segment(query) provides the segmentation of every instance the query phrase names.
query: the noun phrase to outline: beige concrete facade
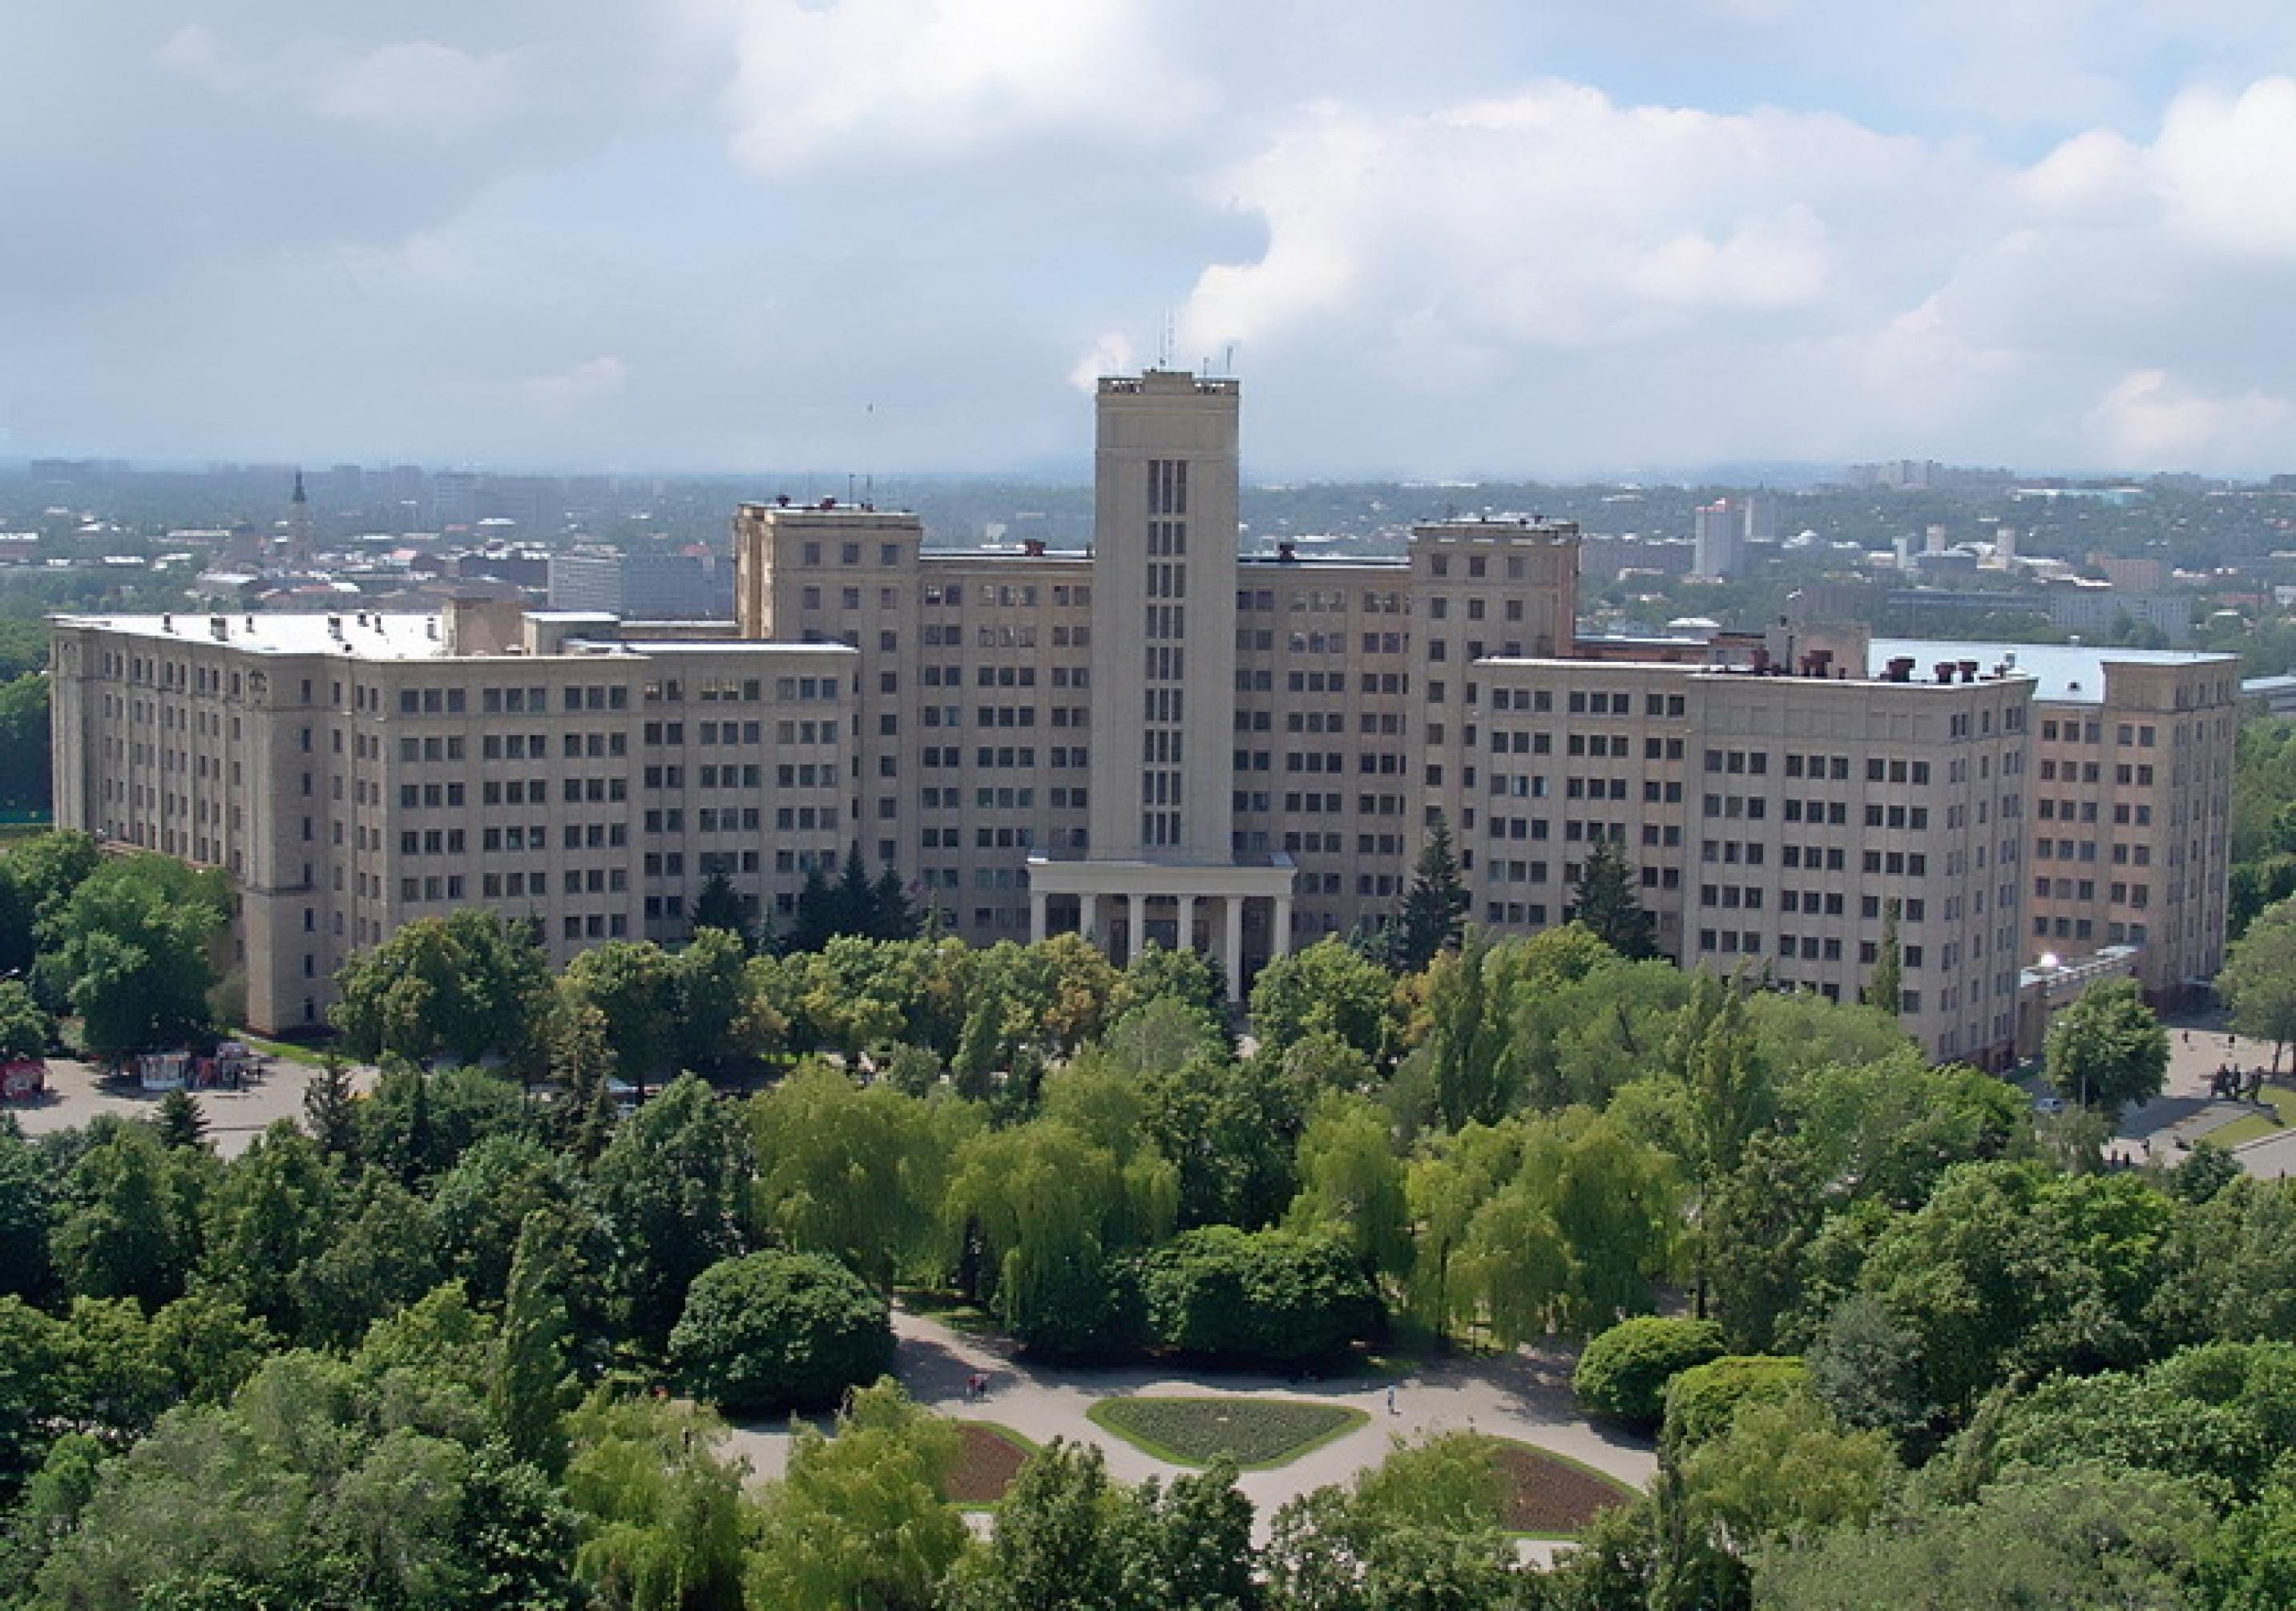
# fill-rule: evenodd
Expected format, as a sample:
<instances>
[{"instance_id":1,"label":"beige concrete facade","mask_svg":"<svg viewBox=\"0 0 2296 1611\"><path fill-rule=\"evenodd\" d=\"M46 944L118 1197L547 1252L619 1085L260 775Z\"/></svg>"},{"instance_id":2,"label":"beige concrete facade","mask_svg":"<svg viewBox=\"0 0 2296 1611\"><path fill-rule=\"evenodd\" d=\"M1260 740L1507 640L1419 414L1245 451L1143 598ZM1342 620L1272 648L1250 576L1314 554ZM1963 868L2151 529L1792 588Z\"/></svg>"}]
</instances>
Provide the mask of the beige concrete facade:
<instances>
[{"instance_id":1,"label":"beige concrete facade","mask_svg":"<svg viewBox=\"0 0 2296 1611\"><path fill-rule=\"evenodd\" d=\"M1237 990L1268 957L1390 916L1431 824L1450 825L1481 924L1518 933L1562 922L1587 844L1617 840L1675 958L1854 999L1869 980L1885 908L1898 903L1907 1023L1939 1056L1997 1058L2013 1041L2018 967L2132 943L2148 990L2170 996L2220 960L2236 669L2226 656L1887 643L1806 627L1707 641L1578 639L1576 528L1523 518L1449 521L1415 527L1402 559L1328 561L1291 548L1239 556L1236 383L1155 371L1099 387L1096 536L1091 551L930 551L914 514L839 505L744 504L736 515L737 621L670 626L470 603L439 616L64 618L56 624L57 819L233 873L256 1027L291 1030L324 1015L333 969L410 917L473 903L539 919L557 957L603 937L680 939L701 879L720 867L771 917L785 916L808 869L845 853L895 868L951 932L975 944L1078 931L1122 958L1150 940L1214 955Z\"/></svg>"},{"instance_id":2,"label":"beige concrete facade","mask_svg":"<svg viewBox=\"0 0 2296 1611\"><path fill-rule=\"evenodd\" d=\"M767 911L793 896L814 865L832 868L847 840L853 652L841 646L624 641L610 619L521 614L515 609L455 615L71 617L56 621L53 653L57 821L230 873L237 892L236 944L253 1028L286 1032L322 1023L337 967L408 920L479 906L533 921L556 962L604 938L683 939L692 897L716 870Z\"/></svg>"}]
</instances>

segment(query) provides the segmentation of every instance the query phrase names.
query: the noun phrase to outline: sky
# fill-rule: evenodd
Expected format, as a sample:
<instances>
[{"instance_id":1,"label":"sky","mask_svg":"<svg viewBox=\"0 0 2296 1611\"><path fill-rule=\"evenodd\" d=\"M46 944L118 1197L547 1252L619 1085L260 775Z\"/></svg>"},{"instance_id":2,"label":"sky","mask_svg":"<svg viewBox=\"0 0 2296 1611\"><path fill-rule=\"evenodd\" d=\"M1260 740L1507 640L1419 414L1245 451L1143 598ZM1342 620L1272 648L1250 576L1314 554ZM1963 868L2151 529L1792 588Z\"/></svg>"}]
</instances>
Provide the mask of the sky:
<instances>
[{"instance_id":1,"label":"sky","mask_svg":"<svg viewBox=\"0 0 2296 1611\"><path fill-rule=\"evenodd\" d=\"M1601 475L1748 462L1923 457L2037 469L2296 471L2296 4L2263 0L8 0L0 6L0 452L585 469L1045 472L1088 461L1093 378L1163 360L1242 377L1247 473L1263 479Z\"/></svg>"}]
</instances>

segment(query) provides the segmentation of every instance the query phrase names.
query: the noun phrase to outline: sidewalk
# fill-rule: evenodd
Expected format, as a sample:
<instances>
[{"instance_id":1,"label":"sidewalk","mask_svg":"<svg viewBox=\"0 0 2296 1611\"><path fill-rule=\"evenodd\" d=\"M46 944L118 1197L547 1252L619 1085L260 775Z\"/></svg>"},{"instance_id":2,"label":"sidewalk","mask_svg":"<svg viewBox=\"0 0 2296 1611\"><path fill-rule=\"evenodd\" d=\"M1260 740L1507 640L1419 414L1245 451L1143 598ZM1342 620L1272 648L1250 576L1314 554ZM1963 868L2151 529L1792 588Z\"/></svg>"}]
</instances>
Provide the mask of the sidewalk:
<instances>
[{"instance_id":1,"label":"sidewalk","mask_svg":"<svg viewBox=\"0 0 2296 1611\"><path fill-rule=\"evenodd\" d=\"M1128 1483L1184 1472L1107 1434L1086 1418L1095 1400L1134 1394L1205 1395L1260 1393L1348 1405L1366 1412L1369 1423L1282 1467L1242 1474L1237 1485L1256 1505L1258 1534L1264 1539L1275 1511L1292 1498L1324 1485L1341 1483L1386 1457L1392 1438L1467 1427L1539 1445L1637 1487L1646 1486L1657 1470L1652 1446L1594 1426L1576 1409L1564 1365L1533 1353L1438 1363L1395 1381L1396 1414L1386 1412L1387 1379L1360 1377L1321 1382L1248 1373L1177 1373L1156 1367L1044 1368L1012 1358L1003 1343L969 1337L935 1321L896 1308L893 1318L898 1344L896 1374L916 1401L954 1418L995 1421L1041 1444L1058 1436L1103 1448L1111 1475ZM759 1477L777 1477L785 1467L790 1434L783 1429L752 1425L735 1428L731 1446L750 1459ZM985 1400L967 1401L963 1385L976 1371L989 1378Z\"/></svg>"}]
</instances>

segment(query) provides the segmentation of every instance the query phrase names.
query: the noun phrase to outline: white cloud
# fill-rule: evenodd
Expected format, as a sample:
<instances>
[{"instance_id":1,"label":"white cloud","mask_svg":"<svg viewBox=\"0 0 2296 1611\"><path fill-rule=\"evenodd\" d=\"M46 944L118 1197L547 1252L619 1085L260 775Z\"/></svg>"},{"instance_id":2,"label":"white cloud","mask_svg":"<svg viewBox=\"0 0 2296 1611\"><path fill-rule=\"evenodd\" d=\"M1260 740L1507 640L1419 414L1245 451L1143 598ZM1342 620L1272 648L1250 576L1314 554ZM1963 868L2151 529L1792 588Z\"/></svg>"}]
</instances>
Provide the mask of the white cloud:
<instances>
[{"instance_id":1,"label":"white cloud","mask_svg":"<svg viewBox=\"0 0 2296 1611\"><path fill-rule=\"evenodd\" d=\"M1127 0L740 0L735 9L739 71L730 96L737 152L765 174L786 174L821 162L897 159L945 163L977 150L1032 136L1056 139L1082 133L1125 143L1157 143L1193 120L1210 103L1208 85L1168 59L1152 8Z\"/></svg>"},{"instance_id":2,"label":"white cloud","mask_svg":"<svg viewBox=\"0 0 2296 1611\"><path fill-rule=\"evenodd\" d=\"M1128 374L1135 368L1136 360L1133 345L1128 334L1121 331L1111 331L1101 335L1071 371L1069 377L1071 385L1081 390L1091 392L1096 390L1098 381L1104 376Z\"/></svg>"},{"instance_id":3,"label":"white cloud","mask_svg":"<svg viewBox=\"0 0 2296 1611\"><path fill-rule=\"evenodd\" d=\"M201 23L180 27L152 53L154 64L217 94L250 103L273 102L383 133L447 142L460 140L526 111L529 89L519 52L480 55L428 39L394 41L362 50L329 40L291 44L259 52L231 46Z\"/></svg>"},{"instance_id":4,"label":"white cloud","mask_svg":"<svg viewBox=\"0 0 2296 1611\"><path fill-rule=\"evenodd\" d=\"M2253 389L2231 396L2205 396L2180 385L2158 368L2128 373L2104 393L2087 423L2113 464L2136 469L2243 467L2296 455L2296 411L2288 399Z\"/></svg>"}]
</instances>

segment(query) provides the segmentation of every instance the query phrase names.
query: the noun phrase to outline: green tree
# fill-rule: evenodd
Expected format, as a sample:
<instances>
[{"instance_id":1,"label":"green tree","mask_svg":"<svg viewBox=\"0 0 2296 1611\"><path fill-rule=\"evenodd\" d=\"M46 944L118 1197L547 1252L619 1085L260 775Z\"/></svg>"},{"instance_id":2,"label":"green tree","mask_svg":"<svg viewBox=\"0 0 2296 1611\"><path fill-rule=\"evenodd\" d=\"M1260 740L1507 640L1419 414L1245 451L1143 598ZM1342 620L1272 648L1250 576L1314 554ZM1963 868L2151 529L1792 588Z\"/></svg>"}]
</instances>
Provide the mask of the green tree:
<instances>
[{"instance_id":1,"label":"green tree","mask_svg":"<svg viewBox=\"0 0 2296 1611\"><path fill-rule=\"evenodd\" d=\"M323 1153L330 1158L348 1163L357 1161L357 1095L350 1073L340 1058L329 1052L317 1071L311 1074L303 1098L304 1123Z\"/></svg>"},{"instance_id":2,"label":"green tree","mask_svg":"<svg viewBox=\"0 0 2296 1611\"><path fill-rule=\"evenodd\" d=\"M1152 1147L1140 1147L1126 1158L1058 1119L1038 1119L1024 1125L975 1134L959 1146L942 1208L944 1233L957 1245L959 1267L988 1297L1001 1321L1025 1344L1053 1353L1094 1352L1130 1338L1128 1296L1117 1281L1118 1262L1168 1236L1177 1200L1175 1171Z\"/></svg>"},{"instance_id":3,"label":"green tree","mask_svg":"<svg viewBox=\"0 0 2296 1611\"><path fill-rule=\"evenodd\" d=\"M674 1008L673 1056L677 1065L712 1078L748 1073L758 1061L778 1049L785 1025L757 994L740 936L718 927L701 927L683 949L668 960Z\"/></svg>"},{"instance_id":4,"label":"green tree","mask_svg":"<svg viewBox=\"0 0 2296 1611\"><path fill-rule=\"evenodd\" d=\"M922 1608L933 1606L941 1582L968 1543L964 1517L943 1496L961 1447L955 1426L917 1406L889 1378L854 1393L836 1418L833 1440L810 1426L798 1429L784 1478L766 1487L760 1500L756 1547L748 1558L748 1603L758 1606Z\"/></svg>"},{"instance_id":5,"label":"green tree","mask_svg":"<svg viewBox=\"0 0 2296 1611\"><path fill-rule=\"evenodd\" d=\"M38 920L56 911L102 862L102 855L91 834L77 830L56 830L20 840L0 860L0 973L28 974L33 970L39 948L35 931Z\"/></svg>"},{"instance_id":6,"label":"green tree","mask_svg":"<svg viewBox=\"0 0 2296 1611\"><path fill-rule=\"evenodd\" d=\"M336 1179L315 1142L289 1121L280 1120L256 1139L243 1156L231 1163L207 1201L203 1275L208 1281L230 1294L283 1336L298 1335L303 1319L297 1300L295 1277L300 1267L326 1250L336 1223L338 1205Z\"/></svg>"},{"instance_id":7,"label":"green tree","mask_svg":"<svg viewBox=\"0 0 2296 1611\"><path fill-rule=\"evenodd\" d=\"M384 1068L369 1096L357 1103L357 1156L390 1171L412 1187L450 1171L467 1150L489 1136L515 1133L529 1122L528 1106L517 1086L475 1067L455 1065L430 1072L403 1064Z\"/></svg>"},{"instance_id":8,"label":"green tree","mask_svg":"<svg viewBox=\"0 0 2296 1611\"><path fill-rule=\"evenodd\" d=\"M687 1287L705 1268L745 1251L756 1155L735 1110L697 1079L676 1080L618 1128L594 1169L598 1204L616 1239L616 1281L630 1331L651 1346L663 1344L685 1305Z\"/></svg>"},{"instance_id":9,"label":"green tree","mask_svg":"<svg viewBox=\"0 0 2296 1611\"><path fill-rule=\"evenodd\" d=\"M2296 899L2274 904L2259 914L2233 947L2215 983L2219 996L2229 1008L2234 1025L2240 1032L2274 1044L2273 1067L2278 1069L2284 1048L2296 1038Z\"/></svg>"},{"instance_id":10,"label":"green tree","mask_svg":"<svg viewBox=\"0 0 2296 1611\"><path fill-rule=\"evenodd\" d=\"M562 1423L574 1384L570 1373L571 1329L566 1298L579 1256L562 1217L538 1208L528 1214L520 1232L505 1295L491 1396L494 1411L514 1457L552 1475L562 1470L568 1454Z\"/></svg>"},{"instance_id":11,"label":"green tree","mask_svg":"<svg viewBox=\"0 0 2296 1611\"><path fill-rule=\"evenodd\" d=\"M693 936L698 938L703 930L714 929L735 937L744 952L753 948L755 941L748 903L735 889L730 878L721 868L709 874L693 900L691 916Z\"/></svg>"},{"instance_id":12,"label":"green tree","mask_svg":"<svg viewBox=\"0 0 2296 1611\"><path fill-rule=\"evenodd\" d=\"M1437 1115L1444 1126L1454 1130L1473 1120L1490 1124L1501 1118L1519 1101L1523 1082L1510 1015L1509 952L1495 952L1480 938L1471 938L1463 948L1433 958L1425 981L1430 1028L1422 1054L1427 1060Z\"/></svg>"},{"instance_id":13,"label":"green tree","mask_svg":"<svg viewBox=\"0 0 2296 1611\"><path fill-rule=\"evenodd\" d=\"M52 1227L58 1210L56 1183L47 1161L26 1141L12 1115L0 1115L0 1293L37 1300L46 1295L54 1276L48 1254Z\"/></svg>"},{"instance_id":14,"label":"green tree","mask_svg":"<svg viewBox=\"0 0 2296 1611\"><path fill-rule=\"evenodd\" d=\"M564 1482L568 1499L584 1522L577 1573L594 1602L611 1611L712 1611L741 1605L744 1554L756 1524L742 1492L748 1464L720 1452L725 1426L708 1412L676 1401L615 1400L602 1393L594 1394L569 1418L570 1456Z\"/></svg>"},{"instance_id":15,"label":"green tree","mask_svg":"<svg viewBox=\"0 0 2296 1611\"><path fill-rule=\"evenodd\" d=\"M52 1018L40 1007L29 985L19 977L0 978L0 1061L42 1057L53 1037L54 1026Z\"/></svg>"},{"instance_id":16,"label":"green tree","mask_svg":"<svg viewBox=\"0 0 2296 1611\"><path fill-rule=\"evenodd\" d=\"M549 966L529 925L483 909L466 908L444 918L421 918L403 925L381 945L353 958L338 974L339 1002L332 1015L351 1056L370 1060L387 1053L416 1064L445 1059L469 1064L498 1061L524 1075L539 1061L551 986Z\"/></svg>"},{"instance_id":17,"label":"green tree","mask_svg":"<svg viewBox=\"0 0 2296 1611\"><path fill-rule=\"evenodd\" d=\"M615 1073L644 1092L667 1067L677 1048L678 984L672 958L651 941L610 941L578 952L562 973L559 988L570 1013L594 1007L603 1023L605 1046Z\"/></svg>"},{"instance_id":18,"label":"green tree","mask_svg":"<svg viewBox=\"0 0 2296 1611\"><path fill-rule=\"evenodd\" d=\"M434 1242L434 1227L423 1204L383 1171L372 1169L337 1194L336 1216L323 1249L305 1259L293 1274L291 1297L306 1343L345 1348L356 1344L376 1320L410 1306L438 1286L443 1273Z\"/></svg>"},{"instance_id":19,"label":"green tree","mask_svg":"<svg viewBox=\"0 0 2296 1611\"><path fill-rule=\"evenodd\" d=\"M685 1312L669 1337L669 1351L690 1393L727 1413L740 1417L832 1403L842 1392L882 1376L893 1363L893 1340L887 1299L842 1264L820 1255L776 1252L752 1253L715 1264L697 1277L688 1292Z\"/></svg>"},{"instance_id":20,"label":"green tree","mask_svg":"<svg viewBox=\"0 0 2296 1611\"><path fill-rule=\"evenodd\" d=\"M1250 992L1250 1019L1263 1048L1279 1056L1295 1044L1318 1034L1330 1034L1382 1066L1390 1051L1393 981L1386 971L1337 939L1326 939L1303 949L1275 957L1260 971Z\"/></svg>"},{"instance_id":21,"label":"green tree","mask_svg":"<svg viewBox=\"0 0 2296 1611\"><path fill-rule=\"evenodd\" d=\"M1894 895L1883 900L1882 928L1875 965L1866 987L1865 999L1877 1009L1896 1019L1901 1010L1903 965L1898 930L1902 902Z\"/></svg>"},{"instance_id":22,"label":"green tree","mask_svg":"<svg viewBox=\"0 0 2296 1611\"><path fill-rule=\"evenodd\" d=\"M1611 949L1631 961L1658 957L1654 919L1640 902L1627 862L1614 842L1606 837L1594 842L1582 862L1568 918L1583 925Z\"/></svg>"},{"instance_id":23,"label":"green tree","mask_svg":"<svg viewBox=\"0 0 2296 1611\"><path fill-rule=\"evenodd\" d=\"M1414 877L1394 924L1393 961L1401 972L1416 972L1425 967L1442 951L1459 944L1472 905L1472 898L1463 880L1447 823L1439 811L1431 826L1415 865Z\"/></svg>"},{"instance_id":24,"label":"green tree","mask_svg":"<svg viewBox=\"0 0 2296 1611\"><path fill-rule=\"evenodd\" d=\"M1724 1356L1725 1340L1718 1326L1705 1320L1644 1316L1623 1320L1589 1341L1580 1357L1573 1376L1573 1390L1587 1409L1642 1426L1655 1429L1662 1418L1667 1387L1679 1373Z\"/></svg>"},{"instance_id":25,"label":"green tree","mask_svg":"<svg viewBox=\"0 0 2296 1611\"><path fill-rule=\"evenodd\" d=\"M53 792L49 676L45 670L29 671L0 684L0 804L45 813L53 810Z\"/></svg>"},{"instance_id":26,"label":"green tree","mask_svg":"<svg viewBox=\"0 0 2296 1611\"><path fill-rule=\"evenodd\" d=\"M830 1253L887 1292L900 1269L931 1250L954 1146L971 1127L968 1110L931 1105L879 1083L862 1089L836 1069L815 1061L754 1099L748 1113L758 1155L758 1205L761 1221L794 1250Z\"/></svg>"},{"instance_id":27,"label":"green tree","mask_svg":"<svg viewBox=\"0 0 2296 1611\"><path fill-rule=\"evenodd\" d=\"M198 1099L187 1090L180 1088L168 1092L155 1107L152 1121L165 1147L176 1150L198 1150L205 1147L209 1127Z\"/></svg>"},{"instance_id":28,"label":"green tree","mask_svg":"<svg viewBox=\"0 0 2296 1611\"><path fill-rule=\"evenodd\" d=\"M2193 1559L2210 1547L2216 1528L2204 1501L2187 1485L2169 1478L2097 1464L1987 1490L1967 1506L1923 1505L1887 1526L1820 1532L1761 1558L1755 1581L1760 1604L1784 1611L1847 1611L1876 1604L1877 1586L1887 1585L1888 1603L1914 1611L2005 1611L2016 1607L2176 1607L2190 1604L2185 1586Z\"/></svg>"},{"instance_id":29,"label":"green tree","mask_svg":"<svg viewBox=\"0 0 2296 1611\"><path fill-rule=\"evenodd\" d=\"M38 923L42 951L38 972L44 989L80 1019L82 1039L91 1055L107 1061L153 1048L184 1044L208 1029L208 992L216 981L206 948L226 922L227 901L220 875L201 873L164 858L139 855L110 859Z\"/></svg>"},{"instance_id":30,"label":"green tree","mask_svg":"<svg viewBox=\"0 0 2296 1611\"><path fill-rule=\"evenodd\" d=\"M193 1179L145 1125L116 1124L88 1147L71 1169L64 1195L67 1205L54 1221L51 1246L57 1270L70 1292L94 1297L133 1297L153 1308L179 1295L198 1252L197 1192Z\"/></svg>"},{"instance_id":31,"label":"green tree","mask_svg":"<svg viewBox=\"0 0 2296 1611\"><path fill-rule=\"evenodd\" d=\"M1300 1141L1297 1172L1301 1187L1286 1219L1287 1228L1298 1233L1333 1236L1350 1251L1368 1276L1399 1275L1408 1268L1411 1248L1405 1169L1395 1154L1385 1112L1369 1100L1331 1093L1320 1099Z\"/></svg>"},{"instance_id":32,"label":"green tree","mask_svg":"<svg viewBox=\"0 0 2296 1611\"><path fill-rule=\"evenodd\" d=\"M1364 1271L1345 1246L1326 1237L1302 1237L1275 1230L1248 1233L1231 1226L1209 1226L1184 1233L1144 1259L1143 1290L1150 1330L1159 1342L1193 1354L1236 1361L1292 1365L1326 1359L1370 1334L1381 1313L1378 1300Z\"/></svg>"},{"instance_id":33,"label":"green tree","mask_svg":"<svg viewBox=\"0 0 2296 1611\"><path fill-rule=\"evenodd\" d=\"M2046 1067L2052 1085L2066 1098L2113 1114L2127 1106L2149 1100L2160 1093L2168 1063L2169 1040L2132 979L2111 978L2095 982L2050 1023L2045 1047Z\"/></svg>"},{"instance_id":34,"label":"green tree","mask_svg":"<svg viewBox=\"0 0 2296 1611\"><path fill-rule=\"evenodd\" d=\"M1266 1558L1271 1606L1280 1611L1442 1611L1451 1607L1493 1611L1524 1611L1541 1603L1536 1574L1517 1562L1513 1542L1500 1528L1501 1487L1491 1440L1470 1432L1449 1432L1395 1446L1382 1465L1359 1473L1349 1489L1324 1487L1288 1503L1275 1516Z\"/></svg>"}]
</instances>

